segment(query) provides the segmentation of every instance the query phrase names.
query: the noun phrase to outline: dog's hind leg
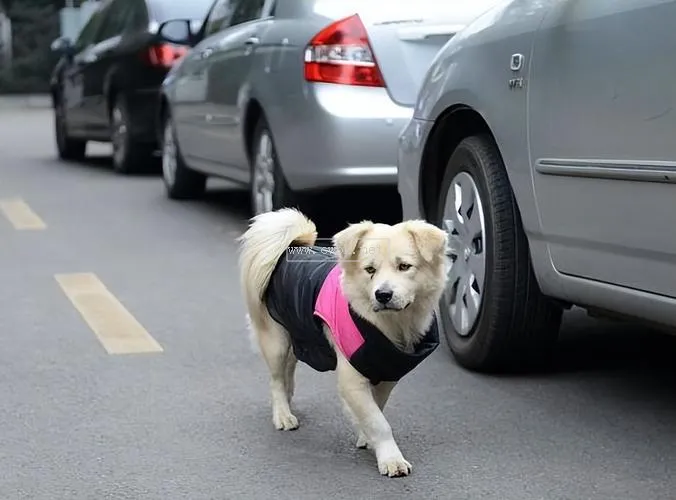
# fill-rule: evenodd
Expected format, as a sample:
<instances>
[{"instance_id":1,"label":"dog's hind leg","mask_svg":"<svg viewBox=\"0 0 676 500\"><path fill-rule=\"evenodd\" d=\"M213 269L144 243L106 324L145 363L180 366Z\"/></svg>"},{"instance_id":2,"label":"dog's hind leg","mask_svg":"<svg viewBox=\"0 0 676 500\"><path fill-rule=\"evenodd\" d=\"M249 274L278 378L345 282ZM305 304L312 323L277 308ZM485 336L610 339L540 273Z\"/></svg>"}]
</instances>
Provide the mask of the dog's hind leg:
<instances>
[{"instance_id":1,"label":"dog's hind leg","mask_svg":"<svg viewBox=\"0 0 676 500\"><path fill-rule=\"evenodd\" d=\"M372 387L372 392L376 403L382 412L384 409L391 393L398 382L382 382L377 385ZM357 448L364 449L368 447L368 442L366 436L363 431L359 431L356 446Z\"/></svg>"},{"instance_id":2,"label":"dog's hind leg","mask_svg":"<svg viewBox=\"0 0 676 500\"><path fill-rule=\"evenodd\" d=\"M289 397L290 391L289 381L290 365L295 366L296 360L293 354L289 337L284 329L276 325L269 325L264 329L258 332L258 337L262 353L270 372L270 385L274 427L279 430L293 430L299 427L297 418L291 413Z\"/></svg>"}]
</instances>

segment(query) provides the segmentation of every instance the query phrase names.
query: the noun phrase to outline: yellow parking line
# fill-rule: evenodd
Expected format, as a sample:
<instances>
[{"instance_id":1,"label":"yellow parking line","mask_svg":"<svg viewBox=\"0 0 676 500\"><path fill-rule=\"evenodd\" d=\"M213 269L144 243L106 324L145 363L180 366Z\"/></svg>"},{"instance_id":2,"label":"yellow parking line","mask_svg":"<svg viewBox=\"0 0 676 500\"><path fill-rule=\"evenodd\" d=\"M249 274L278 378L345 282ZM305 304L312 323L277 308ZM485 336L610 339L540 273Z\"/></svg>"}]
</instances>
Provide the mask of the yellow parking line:
<instances>
[{"instance_id":1,"label":"yellow parking line","mask_svg":"<svg viewBox=\"0 0 676 500\"><path fill-rule=\"evenodd\" d=\"M76 273L72 274L58 274L54 276L66 295L101 342L108 354L124 354L162 352L162 348L159 344L93 273Z\"/></svg>"},{"instance_id":2,"label":"yellow parking line","mask_svg":"<svg viewBox=\"0 0 676 500\"><path fill-rule=\"evenodd\" d=\"M10 199L4 199L0 200L0 209L16 230L44 230L47 226L37 214L27 205L25 201L19 198L14 198Z\"/></svg>"}]
</instances>

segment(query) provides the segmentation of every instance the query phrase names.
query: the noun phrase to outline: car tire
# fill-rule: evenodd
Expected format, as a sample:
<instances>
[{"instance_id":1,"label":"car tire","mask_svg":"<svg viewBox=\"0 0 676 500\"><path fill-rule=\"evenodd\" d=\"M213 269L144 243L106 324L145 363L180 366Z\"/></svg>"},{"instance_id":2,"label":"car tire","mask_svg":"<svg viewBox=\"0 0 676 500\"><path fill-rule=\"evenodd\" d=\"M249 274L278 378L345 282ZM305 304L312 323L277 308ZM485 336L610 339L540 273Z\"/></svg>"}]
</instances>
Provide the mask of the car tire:
<instances>
[{"instance_id":1,"label":"car tire","mask_svg":"<svg viewBox=\"0 0 676 500\"><path fill-rule=\"evenodd\" d=\"M54 115L55 137L59 158L63 160L76 161L80 161L85 159L87 140L75 139L69 136L68 132L65 107L60 99L55 102Z\"/></svg>"},{"instance_id":2,"label":"car tire","mask_svg":"<svg viewBox=\"0 0 676 500\"><path fill-rule=\"evenodd\" d=\"M152 145L137 141L129 132L130 128L130 117L126 103L123 97L118 96L112 104L110 115L111 139L113 147L113 168L115 172L123 174L129 174L151 170L155 165L157 161L153 154L155 149Z\"/></svg>"},{"instance_id":3,"label":"car tire","mask_svg":"<svg viewBox=\"0 0 676 500\"><path fill-rule=\"evenodd\" d=\"M254 130L250 159L250 196L251 210L254 215L287 207L297 207L298 197L290 188L283 174L277 155L271 131L265 119L261 116Z\"/></svg>"},{"instance_id":4,"label":"car tire","mask_svg":"<svg viewBox=\"0 0 676 500\"><path fill-rule=\"evenodd\" d=\"M523 371L545 368L554 352L563 311L561 307L541 292L532 267L528 242L522 226L519 210L498 148L490 136L480 135L464 139L451 155L442 181L436 222L449 232L449 250L452 263L446 290L440 304L440 318L452 353L460 365L468 369L482 372Z\"/></svg>"},{"instance_id":5,"label":"car tire","mask_svg":"<svg viewBox=\"0 0 676 500\"><path fill-rule=\"evenodd\" d=\"M167 116L164 125L164 130L162 144L162 175L166 191L168 197L174 200L199 198L204 192L206 188L207 176L188 167L184 160L176 137L174 124L171 116Z\"/></svg>"}]
</instances>

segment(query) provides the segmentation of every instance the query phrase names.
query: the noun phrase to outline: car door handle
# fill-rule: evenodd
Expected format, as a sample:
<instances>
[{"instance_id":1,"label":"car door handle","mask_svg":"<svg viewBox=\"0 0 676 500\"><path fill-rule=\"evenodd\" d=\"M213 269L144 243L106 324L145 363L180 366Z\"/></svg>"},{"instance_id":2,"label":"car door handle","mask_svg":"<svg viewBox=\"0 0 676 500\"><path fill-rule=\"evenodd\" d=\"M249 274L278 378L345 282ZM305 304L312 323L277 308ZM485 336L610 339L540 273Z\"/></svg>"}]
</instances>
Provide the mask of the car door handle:
<instances>
[{"instance_id":1,"label":"car door handle","mask_svg":"<svg viewBox=\"0 0 676 500\"><path fill-rule=\"evenodd\" d=\"M258 37L254 36L253 36L249 38L244 42L246 46L247 45L251 46L254 45L258 45L260 44L260 40Z\"/></svg>"}]
</instances>

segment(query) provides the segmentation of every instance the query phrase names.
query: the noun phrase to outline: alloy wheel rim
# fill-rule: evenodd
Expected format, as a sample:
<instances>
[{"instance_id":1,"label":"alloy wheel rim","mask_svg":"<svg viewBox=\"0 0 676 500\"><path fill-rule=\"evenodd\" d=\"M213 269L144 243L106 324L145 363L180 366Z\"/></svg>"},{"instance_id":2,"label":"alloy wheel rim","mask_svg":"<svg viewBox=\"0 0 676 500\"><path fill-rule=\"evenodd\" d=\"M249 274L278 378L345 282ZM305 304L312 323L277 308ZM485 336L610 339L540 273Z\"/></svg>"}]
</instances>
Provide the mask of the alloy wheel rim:
<instances>
[{"instance_id":1,"label":"alloy wheel rim","mask_svg":"<svg viewBox=\"0 0 676 500\"><path fill-rule=\"evenodd\" d=\"M461 172L453 178L450 186L443 215L443 223L449 239L447 254L451 262L445 295L450 317L454 328L459 335L464 337L470 334L478 318L483 299L486 268L486 227L482 201L476 184L471 176L466 172Z\"/></svg>"},{"instance_id":2,"label":"alloy wheel rim","mask_svg":"<svg viewBox=\"0 0 676 500\"><path fill-rule=\"evenodd\" d=\"M165 181L168 186L174 186L177 166L177 150L173 134L173 130L169 121L165 127L162 155L162 170Z\"/></svg>"},{"instance_id":3,"label":"alloy wheel rim","mask_svg":"<svg viewBox=\"0 0 676 500\"><path fill-rule=\"evenodd\" d=\"M268 212L273 210L274 174L274 166L273 147L271 137L267 131L263 131L260 137L254 163L252 190L254 197L254 206L256 214Z\"/></svg>"},{"instance_id":4,"label":"alloy wheel rim","mask_svg":"<svg viewBox=\"0 0 676 500\"><path fill-rule=\"evenodd\" d=\"M123 162L125 155L125 144L127 129L121 110L118 107L114 107L112 114L112 134L113 156L116 164L119 165Z\"/></svg>"}]
</instances>

